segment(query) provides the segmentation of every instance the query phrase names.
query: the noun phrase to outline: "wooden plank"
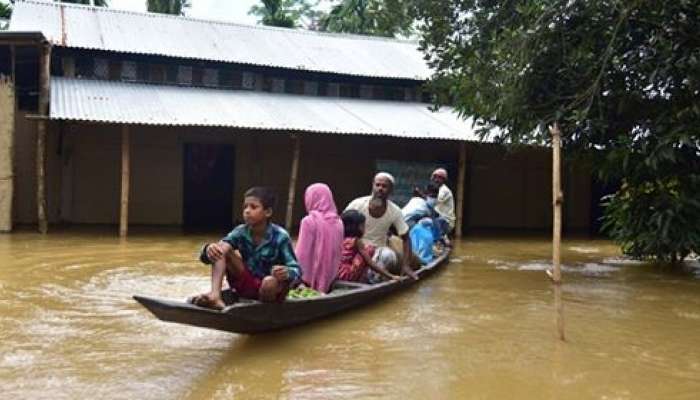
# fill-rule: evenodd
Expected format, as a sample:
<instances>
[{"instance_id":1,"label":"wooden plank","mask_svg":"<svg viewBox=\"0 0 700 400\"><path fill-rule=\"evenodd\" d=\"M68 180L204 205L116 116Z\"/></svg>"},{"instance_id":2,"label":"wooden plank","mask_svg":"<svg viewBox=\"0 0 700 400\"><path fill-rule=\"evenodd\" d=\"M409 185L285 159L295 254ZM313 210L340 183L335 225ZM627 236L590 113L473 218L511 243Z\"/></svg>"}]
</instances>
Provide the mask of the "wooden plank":
<instances>
[{"instance_id":1,"label":"wooden plank","mask_svg":"<svg viewBox=\"0 0 700 400\"><path fill-rule=\"evenodd\" d=\"M300 153L300 139L298 135L292 135L292 139L294 143L293 157L292 161L287 202L285 225L286 229L291 232L292 226L293 210L295 198L295 192L298 174L299 159Z\"/></svg>"},{"instance_id":2,"label":"wooden plank","mask_svg":"<svg viewBox=\"0 0 700 400\"><path fill-rule=\"evenodd\" d=\"M465 193L466 167L466 143L462 142L460 146L459 161L458 167L459 169L458 173L457 192L457 205L456 210L457 214L456 229L456 237L461 240L463 233L463 220L464 214L463 210Z\"/></svg>"},{"instance_id":3,"label":"wooden plank","mask_svg":"<svg viewBox=\"0 0 700 400\"><path fill-rule=\"evenodd\" d=\"M46 120L38 120L37 125L36 156L36 165L37 185L36 189L38 229L40 233L46 234L48 230L46 191L45 171L46 163L46 147L47 125ZM39 63L39 115L48 116L49 96L49 87L50 65L51 47L47 45L41 47L41 53Z\"/></svg>"},{"instance_id":4,"label":"wooden plank","mask_svg":"<svg viewBox=\"0 0 700 400\"><path fill-rule=\"evenodd\" d=\"M122 132L121 163L121 191L120 214L120 220L119 233L120 237L126 237L128 232L129 193L130 185L130 134L128 125L122 125Z\"/></svg>"}]
</instances>

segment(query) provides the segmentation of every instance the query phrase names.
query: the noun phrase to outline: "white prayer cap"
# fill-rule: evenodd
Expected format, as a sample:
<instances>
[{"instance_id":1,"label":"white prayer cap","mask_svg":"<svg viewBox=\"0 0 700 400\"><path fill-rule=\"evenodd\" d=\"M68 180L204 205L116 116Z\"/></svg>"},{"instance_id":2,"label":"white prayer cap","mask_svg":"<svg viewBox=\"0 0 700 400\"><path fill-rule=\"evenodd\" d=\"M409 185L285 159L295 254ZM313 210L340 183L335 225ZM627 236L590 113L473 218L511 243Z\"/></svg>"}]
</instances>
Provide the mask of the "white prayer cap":
<instances>
[{"instance_id":1,"label":"white prayer cap","mask_svg":"<svg viewBox=\"0 0 700 400\"><path fill-rule=\"evenodd\" d=\"M391 182L392 185L395 185L395 181L394 177L390 174L386 172L380 172L375 175L374 180L381 178L385 179Z\"/></svg>"},{"instance_id":2,"label":"white prayer cap","mask_svg":"<svg viewBox=\"0 0 700 400\"><path fill-rule=\"evenodd\" d=\"M432 174L432 176L440 176L445 179L449 178L448 177L447 171L443 168L439 168L435 170L434 170Z\"/></svg>"}]
</instances>

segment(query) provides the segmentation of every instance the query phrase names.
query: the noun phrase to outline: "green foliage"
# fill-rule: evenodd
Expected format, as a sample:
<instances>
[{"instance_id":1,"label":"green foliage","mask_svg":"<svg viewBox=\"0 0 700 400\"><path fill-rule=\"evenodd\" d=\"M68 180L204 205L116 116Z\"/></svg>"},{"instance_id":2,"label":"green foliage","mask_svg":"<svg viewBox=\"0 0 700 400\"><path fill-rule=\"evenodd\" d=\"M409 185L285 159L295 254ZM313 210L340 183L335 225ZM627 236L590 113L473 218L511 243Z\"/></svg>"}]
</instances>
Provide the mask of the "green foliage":
<instances>
[{"instance_id":1,"label":"green foliage","mask_svg":"<svg viewBox=\"0 0 700 400\"><path fill-rule=\"evenodd\" d=\"M698 226L700 219L700 160L698 156L699 143L682 134L682 137L653 137L648 140L631 143L628 151L617 150L607 154L613 164L622 166L617 175L624 176L622 189L605 200L606 210L603 229L622 245L623 252L638 258L653 258L674 263L682 260L691 252L700 253L700 230Z\"/></svg>"},{"instance_id":2,"label":"green foliage","mask_svg":"<svg viewBox=\"0 0 700 400\"><path fill-rule=\"evenodd\" d=\"M10 4L3 1L0 1L0 18L5 19L10 19L12 12L12 8Z\"/></svg>"},{"instance_id":3,"label":"green foliage","mask_svg":"<svg viewBox=\"0 0 700 400\"><path fill-rule=\"evenodd\" d=\"M547 143L550 139L546 127L557 120L562 127L564 144L569 154L602 154L595 164L603 178L620 179L627 185L608 202L606 225L610 234L623 245L623 249L636 256L672 260L697 247L700 218L697 208L700 151L700 34L700 3L696 0L655 1L651 0L533 0L511 1L475 0L416 1L417 16L423 27L421 45L430 64L436 71L431 83L437 104L451 103L464 116L474 116L482 126L482 137L494 126L501 129L494 139L510 143Z\"/></svg>"},{"instance_id":4,"label":"green foliage","mask_svg":"<svg viewBox=\"0 0 700 400\"><path fill-rule=\"evenodd\" d=\"M251 7L249 14L259 17L259 21L264 25L291 28L295 28L300 26L303 18L308 18L313 21L318 14L313 8L318 5L318 0L313 4L306 0L261 0L262 5L255 5Z\"/></svg>"},{"instance_id":5,"label":"green foliage","mask_svg":"<svg viewBox=\"0 0 700 400\"><path fill-rule=\"evenodd\" d=\"M321 17L319 25L321 31L339 32L394 37L398 35L409 36L413 31L414 14L411 1L393 0L342 0L332 8L330 12Z\"/></svg>"},{"instance_id":6,"label":"green foliage","mask_svg":"<svg viewBox=\"0 0 700 400\"><path fill-rule=\"evenodd\" d=\"M184 15L184 10L192 5L189 0L146 0L147 11L157 13L167 14L174 15Z\"/></svg>"},{"instance_id":7,"label":"green foliage","mask_svg":"<svg viewBox=\"0 0 700 400\"><path fill-rule=\"evenodd\" d=\"M78 4L89 5L91 4L90 0L53 0L58 2L67 3ZM97 6L104 7L108 7L108 0L94 0L94 5Z\"/></svg>"}]
</instances>

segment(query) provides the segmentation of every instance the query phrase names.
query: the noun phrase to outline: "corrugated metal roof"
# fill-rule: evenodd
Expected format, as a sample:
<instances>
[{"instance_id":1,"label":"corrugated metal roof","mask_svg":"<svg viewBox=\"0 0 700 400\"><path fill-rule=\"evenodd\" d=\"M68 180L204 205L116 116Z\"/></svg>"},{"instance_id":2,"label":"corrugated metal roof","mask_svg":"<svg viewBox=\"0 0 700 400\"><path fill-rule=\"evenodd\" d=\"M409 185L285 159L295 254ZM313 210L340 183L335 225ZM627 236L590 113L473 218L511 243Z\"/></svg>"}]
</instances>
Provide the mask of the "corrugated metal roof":
<instances>
[{"instance_id":1,"label":"corrugated metal roof","mask_svg":"<svg viewBox=\"0 0 700 400\"><path fill-rule=\"evenodd\" d=\"M140 13L97 7L26 1L15 3L9 30L41 30L52 43L65 47L102 50L238 63L360 76L424 80L430 76L430 71L414 42L354 35L329 34L302 30L255 26L195 19L152 13Z\"/></svg>"},{"instance_id":2,"label":"corrugated metal roof","mask_svg":"<svg viewBox=\"0 0 700 400\"><path fill-rule=\"evenodd\" d=\"M132 124L231 127L253 129L344 134L383 135L396 137L479 141L470 122L459 119L452 109L445 107L437 112L431 112L426 104L420 103L311 96L247 91L240 91L103 81L53 77L51 81L50 119Z\"/></svg>"}]
</instances>

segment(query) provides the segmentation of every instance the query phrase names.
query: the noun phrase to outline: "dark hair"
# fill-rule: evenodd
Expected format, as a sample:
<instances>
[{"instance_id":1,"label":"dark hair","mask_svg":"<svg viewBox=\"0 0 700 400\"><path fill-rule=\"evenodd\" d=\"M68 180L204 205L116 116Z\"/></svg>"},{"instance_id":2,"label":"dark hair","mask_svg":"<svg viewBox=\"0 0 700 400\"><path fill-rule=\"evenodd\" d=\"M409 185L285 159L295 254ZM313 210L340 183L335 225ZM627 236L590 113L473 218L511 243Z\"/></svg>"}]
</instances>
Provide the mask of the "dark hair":
<instances>
[{"instance_id":1,"label":"dark hair","mask_svg":"<svg viewBox=\"0 0 700 400\"><path fill-rule=\"evenodd\" d=\"M438 187L435 185L431 183L426 186L426 194L431 196L432 197L436 197L439 191Z\"/></svg>"},{"instance_id":2,"label":"dark hair","mask_svg":"<svg viewBox=\"0 0 700 400\"><path fill-rule=\"evenodd\" d=\"M252 187L245 192L244 197L253 197L257 198L265 209L270 209L274 208L276 201L276 197L274 192L271 188L265 187Z\"/></svg>"},{"instance_id":3,"label":"dark hair","mask_svg":"<svg viewBox=\"0 0 700 400\"><path fill-rule=\"evenodd\" d=\"M342 213L341 217L344 227L344 237L360 237L362 233L359 226L365 222L365 216L359 212L355 210L347 210Z\"/></svg>"}]
</instances>

